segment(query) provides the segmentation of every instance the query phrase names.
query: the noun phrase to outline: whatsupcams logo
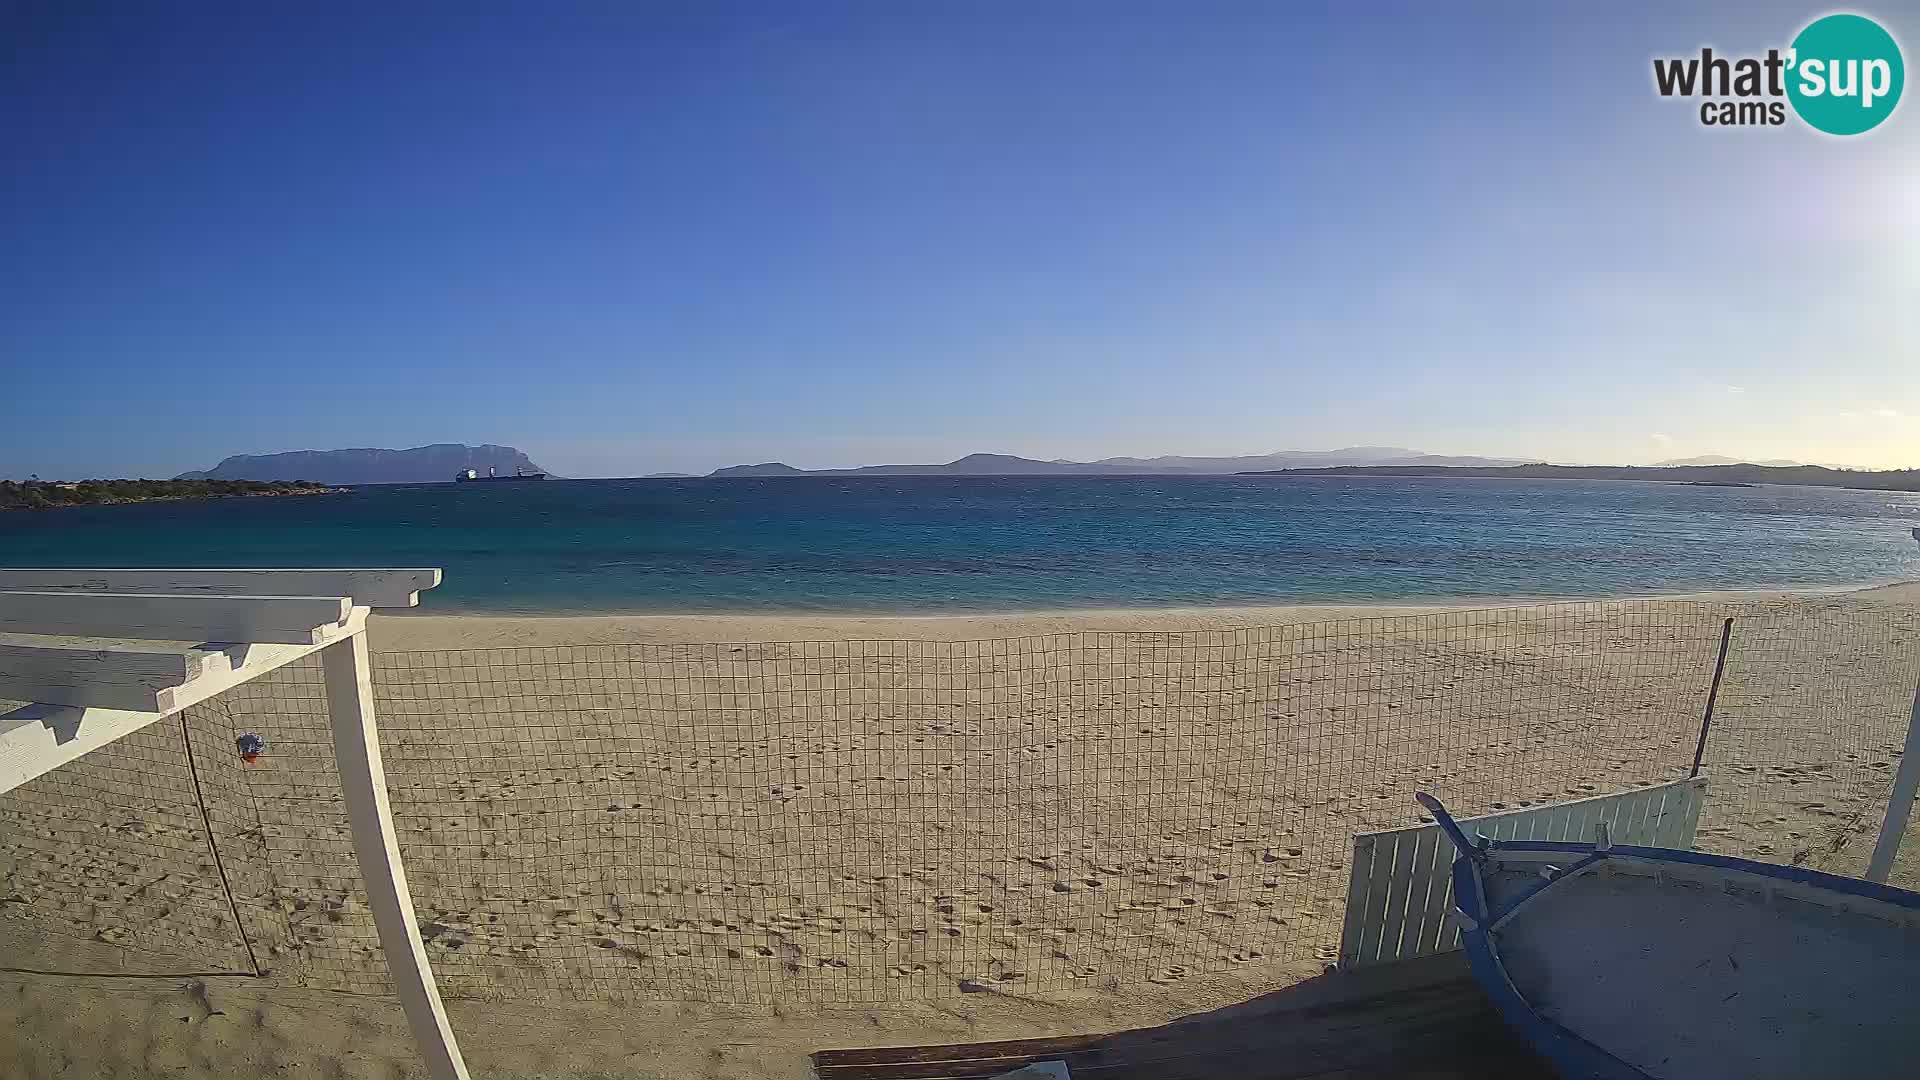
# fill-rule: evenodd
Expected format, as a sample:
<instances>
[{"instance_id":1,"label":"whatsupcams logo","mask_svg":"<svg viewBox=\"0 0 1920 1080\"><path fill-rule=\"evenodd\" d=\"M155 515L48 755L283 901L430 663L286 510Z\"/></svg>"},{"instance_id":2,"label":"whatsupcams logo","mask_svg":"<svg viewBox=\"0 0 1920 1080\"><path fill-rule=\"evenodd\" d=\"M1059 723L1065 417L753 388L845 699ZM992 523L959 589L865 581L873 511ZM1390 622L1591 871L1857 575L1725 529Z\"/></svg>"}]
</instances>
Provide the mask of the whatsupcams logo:
<instances>
[{"instance_id":1,"label":"whatsupcams logo","mask_svg":"<svg viewBox=\"0 0 1920 1080\"><path fill-rule=\"evenodd\" d=\"M1874 20L1855 14L1831 14L1815 20L1799 32L1785 50L1769 49L1764 57L1725 58L1704 47L1697 56L1653 59L1654 84L1661 97L1699 98L1699 123L1710 127L1777 126L1786 123L1788 105L1801 120L1819 131L1840 136L1861 134L1882 124L1896 109L1904 87L1904 63L1895 38Z\"/></svg>"}]
</instances>

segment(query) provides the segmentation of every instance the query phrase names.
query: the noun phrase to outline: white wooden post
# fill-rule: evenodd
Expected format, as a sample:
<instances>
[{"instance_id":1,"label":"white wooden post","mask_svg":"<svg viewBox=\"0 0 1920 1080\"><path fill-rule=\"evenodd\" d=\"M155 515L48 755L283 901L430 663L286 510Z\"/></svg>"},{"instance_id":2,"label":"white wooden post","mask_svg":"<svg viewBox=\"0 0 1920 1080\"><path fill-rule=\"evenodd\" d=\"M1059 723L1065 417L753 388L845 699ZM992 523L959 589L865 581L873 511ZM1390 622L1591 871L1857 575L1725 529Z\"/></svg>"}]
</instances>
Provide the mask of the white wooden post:
<instances>
[{"instance_id":1,"label":"white wooden post","mask_svg":"<svg viewBox=\"0 0 1920 1080\"><path fill-rule=\"evenodd\" d=\"M1893 784L1884 821L1866 873L1867 880L1886 883L1901 845L1911 810L1920 787L1920 687L1917 687L1902 756Z\"/></svg>"},{"instance_id":2,"label":"white wooden post","mask_svg":"<svg viewBox=\"0 0 1920 1080\"><path fill-rule=\"evenodd\" d=\"M468 1074L445 1013L419 933L393 825L374 712L365 633L361 631L321 649L325 685L337 763L358 862L391 978L432 1080L467 1080Z\"/></svg>"}]
</instances>

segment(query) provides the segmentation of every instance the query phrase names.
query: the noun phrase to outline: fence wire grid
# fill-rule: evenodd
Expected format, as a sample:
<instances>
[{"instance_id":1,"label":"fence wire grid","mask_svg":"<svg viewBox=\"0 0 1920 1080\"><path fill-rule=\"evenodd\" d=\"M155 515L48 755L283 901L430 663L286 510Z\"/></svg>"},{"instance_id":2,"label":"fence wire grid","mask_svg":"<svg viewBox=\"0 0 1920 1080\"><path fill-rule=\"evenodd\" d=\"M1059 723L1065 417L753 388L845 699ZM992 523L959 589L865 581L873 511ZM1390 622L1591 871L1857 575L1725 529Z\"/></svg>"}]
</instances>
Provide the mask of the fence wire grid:
<instances>
[{"instance_id":1,"label":"fence wire grid","mask_svg":"<svg viewBox=\"0 0 1920 1080\"><path fill-rule=\"evenodd\" d=\"M458 997L636 997L769 1005L923 999L987 990L1056 996L1123 993L1137 983L1237 976L1255 991L1336 955L1352 834L1416 822L1415 790L1433 791L1462 815L1622 790L1688 775L1726 618L1735 620L1705 759L1710 786L1697 847L1860 874L1880 823L1920 670L1920 611L1832 598L1758 604L1636 601L1340 620L1233 631L1093 632L975 641L833 641L675 646L609 645L374 653L375 693L389 788L423 937L444 993ZM30 968L246 970L250 962L318 988L385 993L388 981L354 863L316 659L288 667L0 797L6 862L5 963ZM238 763L233 739L251 730L271 744L257 765Z\"/></svg>"}]
</instances>

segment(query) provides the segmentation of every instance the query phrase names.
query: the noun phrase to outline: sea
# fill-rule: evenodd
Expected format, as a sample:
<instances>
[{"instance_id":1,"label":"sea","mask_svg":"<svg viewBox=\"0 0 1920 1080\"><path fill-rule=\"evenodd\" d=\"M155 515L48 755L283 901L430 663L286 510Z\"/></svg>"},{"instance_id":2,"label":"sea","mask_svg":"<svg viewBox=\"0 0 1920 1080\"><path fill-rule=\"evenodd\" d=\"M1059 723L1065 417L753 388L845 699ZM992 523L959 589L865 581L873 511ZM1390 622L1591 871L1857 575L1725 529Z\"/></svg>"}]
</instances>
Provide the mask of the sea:
<instances>
[{"instance_id":1,"label":"sea","mask_svg":"<svg viewBox=\"0 0 1920 1080\"><path fill-rule=\"evenodd\" d=\"M1784 486L1712 487L1654 483L1358 476L1221 476L1209 477L911 477L599 480L363 487L341 495L185 501L0 513L0 567L444 567L445 584L422 597L424 610L452 613L778 612L927 613L1214 605L1613 597L1730 589L1864 586L1920 578L1920 494Z\"/></svg>"}]
</instances>

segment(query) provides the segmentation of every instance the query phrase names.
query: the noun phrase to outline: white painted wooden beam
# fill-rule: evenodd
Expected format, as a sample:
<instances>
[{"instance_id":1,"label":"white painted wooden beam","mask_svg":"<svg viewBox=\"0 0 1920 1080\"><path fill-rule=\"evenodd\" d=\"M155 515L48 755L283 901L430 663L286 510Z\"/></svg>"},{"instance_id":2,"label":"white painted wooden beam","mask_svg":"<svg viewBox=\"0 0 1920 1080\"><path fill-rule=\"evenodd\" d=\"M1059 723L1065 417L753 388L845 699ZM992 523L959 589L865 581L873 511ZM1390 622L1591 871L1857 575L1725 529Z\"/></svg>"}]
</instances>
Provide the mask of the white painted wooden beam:
<instances>
[{"instance_id":1,"label":"white painted wooden beam","mask_svg":"<svg viewBox=\"0 0 1920 1080\"><path fill-rule=\"evenodd\" d=\"M0 718L0 794L9 791L101 746L129 735L162 719L165 714L149 711L95 709L64 705L31 704Z\"/></svg>"},{"instance_id":2,"label":"white painted wooden beam","mask_svg":"<svg viewBox=\"0 0 1920 1080\"><path fill-rule=\"evenodd\" d=\"M324 628L343 623L354 606L348 597L232 596L51 592L0 592L0 631L52 635L92 635L146 639L317 644L325 638Z\"/></svg>"},{"instance_id":3,"label":"white painted wooden beam","mask_svg":"<svg viewBox=\"0 0 1920 1080\"><path fill-rule=\"evenodd\" d=\"M364 630L367 609L357 607L341 626L330 629L322 642L311 644L233 644L210 649L206 667L191 680L157 695L153 706L141 710L66 704L38 703L26 705L0 717L0 793L4 793L104 745L177 712Z\"/></svg>"},{"instance_id":4,"label":"white painted wooden beam","mask_svg":"<svg viewBox=\"0 0 1920 1080\"><path fill-rule=\"evenodd\" d=\"M355 634L322 650L323 668L336 757L357 858L392 981L432 1080L467 1080L467 1070L444 1010L418 929L391 814L375 718L365 634Z\"/></svg>"},{"instance_id":5,"label":"white painted wooden beam","mask_svg":"<svg viewBox=\"0 0 1920 1080\"><path fill-rule=\"evenodd\" d=\"M363 569L27 569L0 569L0 591L70 591L132 594L136 593L351 597L357 605L378 608L416 606L419 592L439 586L443 577L439 568Z\"/></svg>"},{"instance_id":6,"label":"white painted wooden beam","mask_svg":"<svg viewBox=\"0 0 1920 1080\"><path fill-rule=\"evenodd\" d=\"M111 643L89 638L42 638L30 635L0 635L0 700L141 710L155 709L159 693L172 689L203 673L219 654L182 645L151 643Z\"/></svg>"}]
</instances>

